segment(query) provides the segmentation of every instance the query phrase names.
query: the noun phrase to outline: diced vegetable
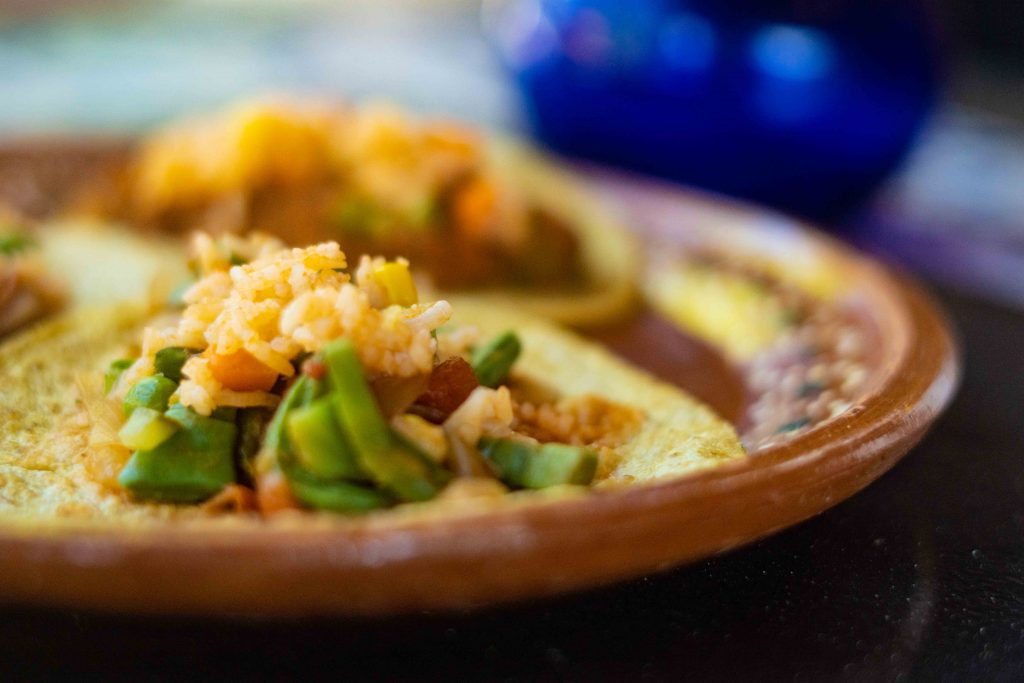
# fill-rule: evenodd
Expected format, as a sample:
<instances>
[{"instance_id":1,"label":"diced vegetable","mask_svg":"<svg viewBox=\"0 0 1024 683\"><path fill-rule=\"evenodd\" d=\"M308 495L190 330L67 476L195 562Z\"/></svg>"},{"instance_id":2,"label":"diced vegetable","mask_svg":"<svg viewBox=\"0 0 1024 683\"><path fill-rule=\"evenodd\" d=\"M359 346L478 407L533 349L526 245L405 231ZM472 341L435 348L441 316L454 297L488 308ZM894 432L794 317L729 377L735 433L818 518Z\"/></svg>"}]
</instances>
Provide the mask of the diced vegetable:
<instances>
[{"instance_id":1,"label":"diced vegetable","mask_svg":"<svg viewBox=\"0 0 1024 683\"><path fill-rule=\"evenodd\" d=\"M472 366L481 385L492 388L497 387L507 376L521 351L521 343L515 332L507 331L474 350L472 357Z\"/></svg>"},{"instance_id":2,"label":"diced vegetable","mask_svg":"<svg viewBox=\"0 0 1024 683\"><path fill-rule=\"evenodd\" d=\"M0 255L7 256L12 256L36 246L35 241L27 235L22 233L11 233L9 234L0 235Z\"/></svg>"},{"instance_id":3,"label":"diced vegetable","mask_svg":"<svg viewBox=\"0 0 1024 683\"><path fill-rule=\"evenodd\" d=\"M432 482L427 464L395 438L374 402L374 398L366 381L354 346L350 340L340 339L327 345L323 351L336 397L335 405L339 423L353 449L360 464L372 479L404 500L417 501L431 499L438 491L438 487Z\"/></svg>"},{"instance_id":4,"label":"diced vegetable","mask_svg":"<svg viewBox=\"0 0 1024 683\"><path fill-rule=\"evenodd\" d=\"M162 412L168 408L168 402L171 396L177 388L177 383L159 374L142 378L131 387L125 397L123 404L123 408L126 416L130 417L135 408L144 407Z\"/></svg>"},{"instance_id":5,"label":"diced vegetable","mask_svg":"<svg viewBox=\"0 0 1024 683\"><path fill-rule=\"evenodd\" d=\"M592 482L597 466L597 455L591 449L564 444L550 443L538 445L527 442L508 439L482 439L480 446L482 453L497 465L502 480L509 484L526 488L536 489L563 484L587 485Z\"/></svg>"},{"instance_id":6,"label":"diced vegetable","mask_svg":"<svg viewBox=\"0 0 1024 683\"><path fill-rule=\"evenodd\" d=\"M119 438L124 445L137 450L149 450L155 448L173 435L178 428L176 424L164 418L160 412L146 407L137 407L119 431Z\"/></svg>"},{"instance_id":7,"label":"diced vegetable","mask_svg":"<svg viewBox=\"0 0 1024 683\"><path fill-rule=\"evenodd\" d=\"M217 493L236 478L233 457L234 444L237 431L234 424L199 415L178 403L167 411L166 417L183 427L154 449L135 451L118 478L119 483L136 498L164 502L187 503L200 501Z\"/></svg>"},{"instance_id":8,"label":"diced vegetable","mask_svg":"<svg viewBox=\"0 0 1024 683\"><path fill-rule=\"evenodd\" d=\"M183 428L190 428L196 425L210 421L222 422L230 424L231 420L225 420L215 417L216 412L210 416L203 416L198 414L191 408L180 403L175 403L168 408L164 413L165 418L174 422Z\"/></svg>"},{"instance_id":9,"label":"diced vegetable","mask_svg":"<svg viewBox=\"0 0 1024 683\"><path fill-rule=\"evenodd\" d=\"M292 493L298 501L311 508L339 512L353 512L366 511L389 506L393 502L387 494L378 490L342 481L321 481L297 468L286 468L287 481Z\"/></svg>"},{"instance_id":10,"label":"diced vegetable","mask_svg":"<svg viewBox=\"0 0 1024 683\"><path fill-rule=\"evenodd\" d=\"M193 352L182 347L167 347L155 353L154 364L156 372L162 374L166 377L176 382L180 382L182 377L182 367Z\"/></svg>"},{"instance_id":11,"label":"diced vegetable","mask_svg":"<svg viewBox=\"0 0 1024 683\"><path fill-rule=\"evenodd\" d=\"M238 392L253 391L268 391L272 389L278 378L278 372L258 360L243 348L229 354L212 353L209 357L209 369L214 378L227 388Z\"/></svg>"},{"instance_id":12,"label":"diced vegetable","mask_svg":"<svg viewBox=\"0 0 1024 683\"><path fill-rule=\"evenodd\" d=\"M427 453L422 444L407 438L404 434L393 428L391 430L392 437L406 452L411 454L425 466L428 477L438 490L447 485L454 477L453 473Z\"/></svg>"},{"instance_id":13,"label":"diced vegetable","mask_svg":"<svg viewBox=\"0 0 1024 683\"><path fill-rule=\"evenodd\" d=\"M403 262L398 261L394 262L387 262L373 270L372 277L384 288L388 295L388 301L389 305L412 306L418 302L418 294L407 264Z\"/></svg>"},{"instance_id":14,"label":"diced vegetable","mask_svg":"<svg viewBox=\"0 0 1024 683\"><path fill-rule=\"evenodd\" d=\"M398 435L436 463L443 462L448 452L448 440L442 428L417 415L408 413L394 416L391 421L391 426Z\"/></svg>"},{"instance_id":15,"label":"diced vegetable","mask_svg":"<svg viewBox=\"0 0 1024 683\"><path fill-rule=\"evenodd\" d=\"M566 444L548 443L541 447L536 457L532 459L523 479L525 487L538 488L560 484L590 485L597 470L598 459L597 454L591 449Z\"/></svg>"},{"instance_id":16,"label":"diced vegetable","mask_svg":"<svg viewBox=\"0 0 1024 683\"><path fill-rule=\"evenodd\" d=\"M264 474L257 482L257 493L261 510L266 513L293 507L292 502L299 502L308 507L341 512L350 512L373 509L391 504L390 498L382 492L340 481L323 481L293 461L310 462L309 458L301 460L303 450L314 455L314 467L332 473L337 471L336 465L329 456L333 454L330 443L324 451L318 450L332 439L318 432L324 429L324 425L332 425L338 429L332 397L321 397L325 384L304 375L299 377L286 394L268 426L264 438L264 449L276 455L281 471ZM365 477L353 459L353 470L360 479ZM335 435L344 444L340 431ZM327 413L325 417L322 406L326 406ZM294 433L296 438L292 440L290 432ZM298 414L300 419L292 420Z\"/></svg>"},{"instance_id":17,"label":"diced vegetable","mask_svg":"<svg viewBox=\"0 0 1024 683\"><path fill-rule=\"evenodd\" d=\"M339 479L365 479L365 473L361 470L349 445L337 424L335 414L334 397L328 396L317 399L305 406L292 410L286 418L286 430L291 448L294 452L300 465L317 478L328 480Z\"/></svg>"},{"instance_id":18,"label":"diced vegetable","mask_svg":"<svg viewBox=\"0 0 1024 683\"><path fill-rule=\"evenodd\" d=\"M118 359L112 362L105 374L104 379L104 393L109 393L113 387L120 378L124 371L134 363L134 359L126 359Z\"/></svg>"},{"instance_id":19,"label":"diced vegetable","mask_svg":"<svg viewBox=\"0 0 1024 683\"><path fill-rule=\"evenodd\" d=\"M478 444L481 452L485 457L495 464L499 471L499 475L502 480L513 485L522 486L521 482L530 460L536 455L539 445L508 439L490 439L484 438Z\"/></svg>"},{"instance_id":20,"label":"diced vegetable","mask_svg":"<svg viewBox=\"0 0 1024 683\"><path fill-rule=\"evenodd\" d=\"M285 426L288 415L292 410L304 404L306 397L310 391L311 379L305 376L300 376L284 395L275 413L268 425L264 436L263 445L264 450L276 456L283 452L288 450L288 440Z\"/></svg>"},{"instance_id":21,"label":"diced vegetable","mask_svg":"<svg viewBox=\"0 0 1024 683\"><path fill-rule=\"evenodd\" d=\"M214 409L211 414L210 417L228 422L235 422L238 414L238 409L230 406L221 406Z\"/></svg>"},{"instance_id":22,"label":"diced vegetable","mask_svg":"<svg viewBox=\"0 0 1024 683\"><path fill-rule=\"evenodd\" d=\"M236 462L240 471L247 480L251 481L255 476L255 459L261 447L263 431L269 417L268 410L263 408L247 408L239 410L236 421L239 433L236 445Z\"/></svg>"},{"instance_id":23,"label":"diced vegetable","mask_svg":"<svg viewBox=\"0 0 1024 683\"><path fill-rule=\"evenodd\" d=\"M328 383L326 378L317 379L310 376L305 384L300 399L300 405L307 405L318 398L322 397L328 393Z\"/></svg>"}]
</instances>

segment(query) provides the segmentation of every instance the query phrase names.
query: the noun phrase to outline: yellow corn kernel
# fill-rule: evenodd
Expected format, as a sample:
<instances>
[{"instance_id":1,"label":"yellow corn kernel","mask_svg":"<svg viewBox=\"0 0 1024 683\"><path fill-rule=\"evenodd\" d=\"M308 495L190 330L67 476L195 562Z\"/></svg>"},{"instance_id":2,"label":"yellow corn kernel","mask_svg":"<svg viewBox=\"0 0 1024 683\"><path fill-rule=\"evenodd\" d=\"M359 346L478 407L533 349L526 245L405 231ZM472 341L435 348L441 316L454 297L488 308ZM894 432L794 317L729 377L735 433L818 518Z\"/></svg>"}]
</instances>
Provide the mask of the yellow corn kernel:
<instances>
[{"instance_id":1,"label":"yellow corn kernel","mask_svg":"<svg viewBox=\"0 0 1024 683\"><path fill-rule=\"evenodd\" d=\"M410 273L407 262L406 261L387 262L373 270L373 278L386 290L390 305L411 306L418 302L418 296L415 284Z\"/></svg>"}]
</instances>

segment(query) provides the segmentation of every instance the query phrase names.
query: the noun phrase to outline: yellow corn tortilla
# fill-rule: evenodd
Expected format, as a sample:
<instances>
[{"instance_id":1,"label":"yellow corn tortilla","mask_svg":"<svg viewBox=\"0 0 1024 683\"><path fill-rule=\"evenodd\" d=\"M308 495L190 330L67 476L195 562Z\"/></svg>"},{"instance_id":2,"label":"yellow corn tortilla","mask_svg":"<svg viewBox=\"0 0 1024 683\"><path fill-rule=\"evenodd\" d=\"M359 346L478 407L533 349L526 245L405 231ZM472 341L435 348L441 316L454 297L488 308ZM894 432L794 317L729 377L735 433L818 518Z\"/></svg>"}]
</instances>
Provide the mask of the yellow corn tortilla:
<instances>
[{"instance_id":1,"label":"yellow corn tortilla","mask_svg":"<svg viewBox=\"0 0 1024 683\"><path fill-rule=\"evenodd\" d=\"M69 306L90 306L165 296L182 283L191 279L184 250L179 241L161 237L140 235L108 224L79 220L51 221L40 233L40 254L47 270L67 283L71 295Z\"/></svg>"},{"instance_id":2,"label":"yellow corn tortilla","mask_svg":"<svg viewBox=\"0 0 1024 683\"><path fill-rule=\"evenodd\" d=\"M105 489L90 476L89 421L76 382L100 382L100 371L137 341L147 316L141 307L126 304L103 308L85 308L63 314L0 345L0 468L0 527L45 526L65 520L78 524L148 525L173 519L200 527L229 525L304 524L341 526L443 521L448 515L465 515L510 505L533 504L591 493L579 487L565 487L480 499L426 502L360 517L319 514L278 515L268 522L250 518L207 517L196 507L131 502L124 494ZM525 352L516 365L515 376L555 389L561 397L593 393L640 410L641 422L624 445L617 449L617 465L598 488L683 475L745 456L734 429L707 407L688 395L613 357L603 348L537 319L498 311L486 305L468 303L457 314L457 323L476 325L484 334L512 328L521 336Z\"/></svg>"},{"instance_id":3,"label":"yellow corn tortilla","mask_svg":"<svg viewBox=\"0 0 1024 683\"><path fill-rule=\"evenodd\" d=\"M106 224L83 221L54 221L38 232L38 249L32 253L50 285L63 293L57 310L97 304L146 299L164 300L173 289L191 277L187 268L184 250L178 241L164 238L144 237ZM0 321L0 337L8 334L52 313L38 310L45 304L37 299L30 315L16 315Z\"/></svg>"},{"instance_id":4,"label":"yellow corn tortilla","mask_svg":"<svg viewBox=\"0 0 1024 683\"><path fill-rule=\"evenodd\" d=\"M644 417L640 430L628 442L616 449L620 456L619 462L608 478L609 483L641 481L689 473L744 454L734 429L707 406L680 390L617 358L603 347L544 321L471 301L462 301L455 305L454 322L478 327L484 338L511 329L522 339L523 352L514 367L513 375L545 387L560 397L592 394L640 410Z\"/></svg>"},{"instance_id":5,"label":"yellow corn tortilla","mask_svg":"<svg viewBox=\"0 0 1024 683\"><path fill-rule=\"evenodd\" d=\"M637 300L636 284L640 275L641 253L635 238L616 218L612 210L584 189L571 175L537 152L522 145L499 139L491 142L488 150L493 165L506 180L516 186L538 206L558 217L578 236L582 263L588 281L586 289L579 291L560 291L556 288L511 290L504 289L465 291L441 294L471 297L487 304L526 311L567 325L582 326L611 322L629 312Z\"/></svg>"}]
</instances>

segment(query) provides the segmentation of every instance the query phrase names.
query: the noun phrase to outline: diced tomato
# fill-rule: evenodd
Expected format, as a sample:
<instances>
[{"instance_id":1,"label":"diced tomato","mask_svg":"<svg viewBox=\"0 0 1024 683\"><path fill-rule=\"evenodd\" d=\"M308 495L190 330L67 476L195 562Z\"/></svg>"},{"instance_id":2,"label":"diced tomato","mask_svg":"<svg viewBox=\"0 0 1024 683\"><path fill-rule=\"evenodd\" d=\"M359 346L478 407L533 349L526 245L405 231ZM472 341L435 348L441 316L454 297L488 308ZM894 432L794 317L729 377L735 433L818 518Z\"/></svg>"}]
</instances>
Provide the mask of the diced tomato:
<instances>
[{"instance_id":1,"label":"diced tomato","mask_svg":"<svg viewBox=\"0 0 1024 683\"><path fill-rule=\"evenodd\" d=\"M460 357L454 357L446 360L433 369L428 382L427 390L417 398L412 410L426 419L439 424L460 406L478 385L476 375L468 362Z\"/></svg>"},{"instance_id":2,"label":"diced tomato","mask_svg":"<svg viewBox=\"0 0 1024 683\"><path fill-rule=\"evenodd\" d=\"M278 373L261 362L242 348L230 354L223 354L213 353L209 355L209 366L214 378L230 390L239 391L268 391L272 389L278 378Z\"/></svg>"}]
</instances>

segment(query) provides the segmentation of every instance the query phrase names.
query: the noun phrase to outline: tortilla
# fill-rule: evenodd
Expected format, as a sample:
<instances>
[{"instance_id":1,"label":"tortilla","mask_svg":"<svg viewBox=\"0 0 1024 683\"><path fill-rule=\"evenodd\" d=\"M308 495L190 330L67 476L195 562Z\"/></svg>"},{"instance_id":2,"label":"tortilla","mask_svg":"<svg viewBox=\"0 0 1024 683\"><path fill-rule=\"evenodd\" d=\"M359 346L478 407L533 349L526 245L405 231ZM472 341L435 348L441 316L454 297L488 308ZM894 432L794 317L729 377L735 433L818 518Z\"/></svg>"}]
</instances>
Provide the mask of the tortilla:
<instances>
[{"instance_id":1,"label":"tortilla","mask_svg":"<svg viewBox=\"0 0 1024 683\"><path fill-rule=\"evenodd\" d=\"M513 377L523 377L546 387L561 397L591 394L638 409L645 415L640 429L629 441L616 449L620 456L619 462L606 481L610 483L644 481L689 473L744 454L734 429L707 406L680 390L617 358L601 346L541 320L470 301L461 301L455 304L454 322L478 327L485 337L512 328L523 341L523 353L514 366Z\"/></svg>"},{"instance_id":2,"label":"tortilla","mask_svg":"<svg viewBox=\"0 0 1024 683\"><path fill-rule=\"evenodd\" d=\"M32 262L15 266L15 273L5 272L0 263L0 280L14 276L16 288L0 294L0 338L66 308L151 298L158 300L165 298L172 290L190 277L183 247L176 241L132 234L125 230L107 225L78 221L48 223L36 236L37 245L30 254Z\"/></svg>"},{"instance_id":3,"label":"tortilla","mask_svg":"<svg viewBox=\"0 0 1024 683\"><path fill-rule=\"evenodd\" d=\"M67 282L70 293L70 306L92 306L121 302L164 297L176 287L190 279L185 250L178 240L133 234L127 230L106 224L83 221L53 221L40 230L40 253L47 270Z\"/></svg>"},{"instance_id":4,"label":"tortilla","mask_svg":"<svg viewBox=\"0 0 1024 683\"><path fill-rule=\"evenodd\" d=\"M242 517L207 518L198 508L132 502L124 495L105 489L90 476L89 421L75 382L99 381L99 371L137 340L147 316L139 306L120 306L74 310L13 338L0 347L0 380L6 388L0 397L0 524L45 525L62 520L136 525L179 519L204 525L280 523L362 525L444 519L446 514L461 515L508 505L533 504L579 495L594 495L579 487L556 487L540 492L522 492L484 500L430 501L354 518L325 514L286 514L265 523ZM745 456L734 429L702 404L682 392L622 362L598 346L540 320L498 311L487 305L465 303L455 318L459 323L477 325L483 332L514 328L523 341L524 353L516 365L515 376L556 389L561 396L597 394L639 410L643 416L639 425L619 451L618 464L606 479L596 484L599 489L684 475Z\"/></svg>"},{"instance_id":5,"label":"tortilla","mask_svg":"<svg viewBox=\"0 0 1024 683\"><path fill-rule=\"evenodd\" d=\"M616 218L612 210L586 191L571 175L540 154L522 145L505 140L493 140L489 149L492 161L501 174L523 191L536 204L562 219L579 238L581 262L587 277L587 287L580 291L560 291L548 288L541 291L526 289L500 289L457 293L501 308L515 308L564 324L580 327L610 322L628 313L637 301L636 283L639 279L641 255L636 239ZM443 297L456 293L442 293Z\"/></svg>"}]
</instances>

